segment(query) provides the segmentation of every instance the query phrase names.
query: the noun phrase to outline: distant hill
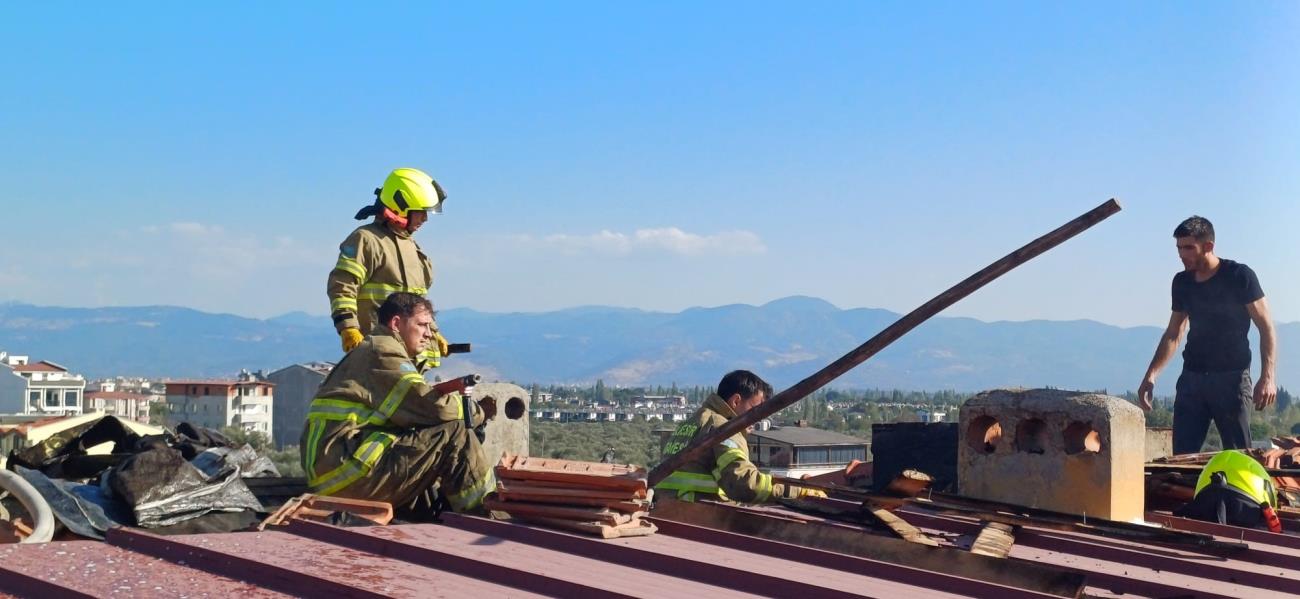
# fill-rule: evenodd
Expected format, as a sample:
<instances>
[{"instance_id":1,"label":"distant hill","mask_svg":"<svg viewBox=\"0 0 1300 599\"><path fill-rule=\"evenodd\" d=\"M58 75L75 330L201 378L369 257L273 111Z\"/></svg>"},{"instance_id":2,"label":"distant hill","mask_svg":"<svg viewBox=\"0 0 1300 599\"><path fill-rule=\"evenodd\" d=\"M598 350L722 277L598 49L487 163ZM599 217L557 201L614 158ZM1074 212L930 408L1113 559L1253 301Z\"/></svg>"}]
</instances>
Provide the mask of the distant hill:
<instances>
[{"instance_id":1,"label":"distant hill","mask_svg":"<svg viewBox=\"0 0 1300 599\"><path fill-rule=\"evenodd\" d=\"M884 309L841 309L814 297L788 297L760 306L732 305L668 313L594 306L539 313L486 313L464 308L441 311L438 320L451 342L473 342L474 353L445 361L448 375L470 370L523 383L586 383L601 378L608 384L713 384L726 371L737 368L754 369L780 387L795 383L863 342L900 317ZM186 377L231 375L242 368L273 370L296 362L339 358L338 341L328 317L294 313L264 320L164 306L109 308L64 308L0 303L0 350L50 360L92 377L119 375ZM1120 328L1091 321L984 322L967 318L936 317L836 382L838 386L891 388L976 390L1013 385L1121 391L1136 388L1161 331L1155 327ZM1279 324L1281 355L1278 381L1284 386L1300 372L1287 350L1290 339L1300 340L1300 323ZM1159 393L1170 394L1180 365L1176 358L1160 381Z\"/></svg>"}]
</instances>

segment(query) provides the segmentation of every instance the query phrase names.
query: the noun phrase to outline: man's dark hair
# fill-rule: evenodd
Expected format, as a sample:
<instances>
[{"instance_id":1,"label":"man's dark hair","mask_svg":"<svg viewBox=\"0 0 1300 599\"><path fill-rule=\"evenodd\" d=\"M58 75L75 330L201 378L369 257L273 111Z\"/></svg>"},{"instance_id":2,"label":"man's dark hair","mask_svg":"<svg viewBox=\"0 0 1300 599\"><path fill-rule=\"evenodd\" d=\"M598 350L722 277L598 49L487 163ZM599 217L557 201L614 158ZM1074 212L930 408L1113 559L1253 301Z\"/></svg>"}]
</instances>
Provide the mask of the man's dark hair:
<instances>
[{"instance_id":1,"label":"man's dark hair","mask_svg":"<svg viewBox=\"0 0 1300 599\"><path fill-rule=\"evenodd\" d=\"M394 316L411 317L422 308L428 310L432 315L433 309L431 302L424 297L406 292L394 292L388 297L378 310L378 322L387 325Z\"/></svg>"},{"instance_id":2,"label":"man's dark hair","mask_svg":"<svg viewBox=\"0 0 1300 599\"><path fill-rule=\"evenodd\" d=\"M1174 238L1189 237L1195 239L1198 243L1211 242L1215 241L1215 235L1212 223L1204 217L1194 215L1178 225L1173 234Z\"/></svg>"},{"instance_id":3,"label":"man's dark hair","mask_svg":"<svg viewBox=\"0 0 1300 599\"><path fill-rule=\"evenodd\" d=\"M726 399L739 392L741 399L748 400L760 391L764 393L766 397L770 398L774 392L772 386L752 372L745 370L736 370L725 375L718 384L717 392L720 397Z\"/></svg>"}]
</instances>

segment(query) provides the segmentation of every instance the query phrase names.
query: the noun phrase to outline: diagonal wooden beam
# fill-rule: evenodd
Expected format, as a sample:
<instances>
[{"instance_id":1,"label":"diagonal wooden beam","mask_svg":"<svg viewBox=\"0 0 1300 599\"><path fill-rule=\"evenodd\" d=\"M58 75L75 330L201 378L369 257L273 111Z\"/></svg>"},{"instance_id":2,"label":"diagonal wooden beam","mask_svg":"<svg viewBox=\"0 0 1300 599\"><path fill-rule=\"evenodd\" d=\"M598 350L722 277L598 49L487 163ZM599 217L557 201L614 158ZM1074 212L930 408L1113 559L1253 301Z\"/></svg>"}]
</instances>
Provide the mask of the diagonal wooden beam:
<instances>
[{"instance_id":1,"label":"diagonal wooden beam","mask_svg":"<svg viewBox=\"0 0 1300 599\"><path fill-rule=\"evenodd\" d=\"M920 324L1011 270L1090 228L1121 210L1119 203L1113 198L1097 207L1007 255L945 291L903 317L857 348L807 378L775 395L757 407L731 420L677 453L668 457L650 472L648 482L652 486L660 482L672 472L711 447L798 401L865 361Z\"/></svg>"}]
</instances>

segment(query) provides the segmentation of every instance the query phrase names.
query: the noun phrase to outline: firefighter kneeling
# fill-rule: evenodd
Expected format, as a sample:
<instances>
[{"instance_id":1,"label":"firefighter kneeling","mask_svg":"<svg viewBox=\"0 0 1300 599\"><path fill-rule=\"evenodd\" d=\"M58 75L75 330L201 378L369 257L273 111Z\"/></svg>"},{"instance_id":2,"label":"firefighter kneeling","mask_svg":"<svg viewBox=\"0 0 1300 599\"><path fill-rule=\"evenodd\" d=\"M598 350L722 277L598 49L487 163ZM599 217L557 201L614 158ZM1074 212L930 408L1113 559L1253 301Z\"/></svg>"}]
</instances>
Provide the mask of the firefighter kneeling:
<instances>
[{"instance_id":1,"label":"firefighter kneeling","mask_svg":"<svg viewBox=\"0 0 1300 599\"><path fill-rule=\"evenodd\" d=\"M411 293L400 292L390 295L378 310L378 321L364 341L345 356L324 381L310 407L301 442L302 460L312 493L388 502L399 508L413 506L438 482L440 496L456 512L476 511L496 484L492 468L471 426L479 426L485 418L476 402L463 401L460 392L441 394L424 382L415 361L433 339L433 307L427 299Z\"/></svg>"},{"instance_id":2,"label":"firefighter kneeling","mask_svg":"<svg viewBox=\"0 0 1300 599\"><path fill-rule=\"evenodd\" d=\"M774 482L769 474L761 472L750 460L746 435L742 432L725 440L672 473L656 486L657 497L675 496L679 500L693 502L700 498L745 503L761 503L808 497L826 497L825 493L815 489ZM664 456L675 454L692 445L694 441L707 436L730 420L762 404L772 394L772 387L751 371L737 370L725 375L718 385L717 389L689 419L677 428L663 449Z\"/></svg>"}]
</instances>

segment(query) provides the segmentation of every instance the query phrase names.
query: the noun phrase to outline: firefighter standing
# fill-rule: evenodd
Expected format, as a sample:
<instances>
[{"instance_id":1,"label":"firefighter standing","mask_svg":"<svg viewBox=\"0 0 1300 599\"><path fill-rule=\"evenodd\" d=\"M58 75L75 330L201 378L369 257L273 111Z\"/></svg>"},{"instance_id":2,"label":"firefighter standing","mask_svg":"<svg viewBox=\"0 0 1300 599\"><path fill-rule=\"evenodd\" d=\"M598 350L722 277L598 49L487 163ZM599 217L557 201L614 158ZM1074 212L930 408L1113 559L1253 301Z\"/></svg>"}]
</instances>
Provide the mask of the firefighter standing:
<instances>
[{"instance_id":1,"label":"firefighter standing","mask_svg":"<svg viewBox=\"0 0 1300 599\"><path fill-rule=\"evenodd\" d=\"M440 213L446 195L436 181L422 171L411 168L398 168L387 177L382 188L376 189L376 202L356 213L357 221L374 216L374 221L353 231L341 245L338 259L328 278L327 290L332 318L346 353L362 343L363 334L376 324L376 310L391 293L404 292L424 296L434 280L432 263L411 236L428 219L428 212ZM439 365L439 359L447 353L447 342L433 323L433 342L418 361L421 371Z\"/></svg>"},{"instance_id":2,"label":"firefighter standing","mask_svg":"<svg viewBox=\"0 0 1300 599\"><path fill-rule=\"evenodd\" d=\"M300 443L303 464L312 493L388 502L397 507L412 505L438 481L440 494L455 512L478 509L486 495L495 489L495 477L480 442L468 426L478 426L485 418L476 402L463 401L459 393L438 394L420 376L414 359L432 339L433 305L424 297L400 291L389 296L378 309L378 322L369 336L345 356L324 381L310 407ZM464 409L473 411L467 419Z\"/></svg>"},{"instance_id":3,"label":"firefighter standing","mask_svg":"<svg viewBox=\"0 0 1300 599\"><path fill-rule=\"evenodd\" d=\"M719 499L744 503L758 503L812 496L825 498L826 494L818 490L772 482L771 475L761 472L749 459L749 451L745 433L741 431L673 472L655 487L657 493L673 492L678 500L693 501L699 498ZM761 404L772 392L772 387L752 372L737 369L723 377L717 389L691 417L677 428L663 449L664 456L675 454L690 445L695 439L704 437L730 420Z\"/></svg>"}]
</instances>

